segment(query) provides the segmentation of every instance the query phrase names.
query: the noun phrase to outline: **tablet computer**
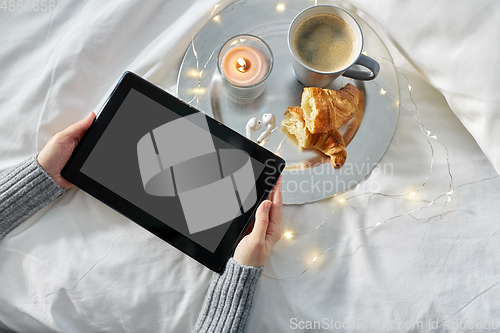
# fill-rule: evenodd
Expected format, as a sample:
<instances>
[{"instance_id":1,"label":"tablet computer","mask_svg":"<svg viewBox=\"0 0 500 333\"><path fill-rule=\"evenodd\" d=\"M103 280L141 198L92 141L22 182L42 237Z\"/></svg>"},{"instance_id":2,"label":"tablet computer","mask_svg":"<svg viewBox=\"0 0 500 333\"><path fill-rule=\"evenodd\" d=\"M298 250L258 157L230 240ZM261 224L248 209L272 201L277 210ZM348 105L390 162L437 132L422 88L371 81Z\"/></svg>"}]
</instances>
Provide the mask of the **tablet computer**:
<instances>
[{"instance_id":1,"label":"tablet computer","mask_svg":"<svg viewBox=\"0 0 500 333\"><path fill-rule=\"evenodd\" d=\"M61 173L65 179L212 270L220 272L254 218L254 214L258 206L266 197L275 184L285 165L283 159L151 83L130 72L125 72L101 109L96 119L80 141Z\"/></svg>"}]
</instances>

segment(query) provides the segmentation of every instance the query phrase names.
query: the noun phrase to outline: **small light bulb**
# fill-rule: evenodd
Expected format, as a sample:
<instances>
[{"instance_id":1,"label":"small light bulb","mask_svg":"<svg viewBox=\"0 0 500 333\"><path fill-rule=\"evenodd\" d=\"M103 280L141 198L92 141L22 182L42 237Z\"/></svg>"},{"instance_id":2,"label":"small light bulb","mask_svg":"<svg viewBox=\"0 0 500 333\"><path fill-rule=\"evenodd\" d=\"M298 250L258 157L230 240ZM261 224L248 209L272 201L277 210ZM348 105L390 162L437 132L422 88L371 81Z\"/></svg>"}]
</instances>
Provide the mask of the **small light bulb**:
<instances>
[{"instance_id":1,"label":"small light bulb","mask_svg":"<svg viewBox=\"0 0 500 333\"><path fill-rule=\"evenodd\" d=\"M380 92L383 96L384 95L386 94L386 91L382 88L381 87Z\"/></svg>"},{"instance_id":2,"label":"small light bulb","mask_svg":"<svg viewBox=\"0 0 500 333\"><path fill-rule=\"evenodd\" d=\"M213 19L213 20L218 22L220 20L220 16L218 15L216 15Z\"/></svg>"},{"instance_id":3,"label":"small light bulb","mask_svg":"<svg viewBox=\"0 0 500 333\"><path fill-rule=\"evenodd\" d=\"M311 262L315 262L313 261L317 260L318 257L314 257Z\"/></svg>"},{"instance_id":4,"label":"small light bulb","mask_svg":"<svg viewBox=\"0 0 500 333\"><path fill-rule=\"evenodd\" d=\"M291 238L292 237L292 233L288 232L287 232L284 234L286 238Z\"/></svg>"},{"instance_id":5,"label":"small light bulb","mask_svg":"<svg viewBox=\"0 0 500 333\"><path fill-rule=\"evenodd\" d=\"M451 195L453 192L453 190L449 190L451 191L447 192L448 195Z\"/></svg>"},{"instance_id":6,"label":"small light bulb","mask_svg":"<svg viewBox=\"0 0 500 333\"><path fill-rule=\"evenodd\" d=\"M433 135L432 137L431 135L431 138L437 140L437 136Z\"/></svg>"},{"instance_id":7,"label":"small light bulb","mask_svg":"<svg viewBox=\"0 0 500 333\"><path fill-rule=\"evenodd\" d=\"M340 199L340 204L344 203L346 200L344 199Z\"/></svg>"},{"instance_id":8,"label":"small light bulb","mask_svg":"<svg viewBox=\"0 0 500 333\"><path fill-rule=\"evenodd\" d=\"M192 89L192 93L195 94L200 94L200 95L204 93L205 93L206 89L205 91L205 88L198 87L200 88L196 88Z\"/></svg>"},{"instance_id":9,"label":"small light bulb","mask_svg":"<svg viewBox=\"0 0 500 333\"><path fill-rule=\"evenodd\" d=\"M200 77L202 75L202 71L197 71L199 70L192 68L194 69L190 69L187 74L190 77Z\"/></svg>"},{"instance_id":10,"label":"small light bulb","mask_svg":"<svg viewBox=\"0 0 500 333\"><path fill-rule=\"evenodd\" d=\"M412 195L412 196L416 194L416 192L411 192L410 195Z\"/></svg>"},{"instance_id":11,"label":"small light bulb","mask_svg":"<svg viewBox=\"0 0 500 333\"><path fill-rule=\"evenodd\" d=\"M447 200L447 202L450 202L451 200L451 196L449 196Z\"/></svg>"},{"instance_id":12,"label":"small light bulb","mask_svg":"<svg viewBox=\"0 0 500 333\"><path fill-rule=\"evenodd\" d=\"M408 89L410 92L412 88L411 85L408 85Z\"/></svg>"},{"instance_id":13,"label":"small light bulb","mask_svg":"<svg viewBox=\"0 0 500 333\"><path fill-rule=\"evenodd\" d=\"M278 4L276 8L277 11L279 12L283 12L285 9L285 5L283 4Z\"/></svg>"}]
</instances>

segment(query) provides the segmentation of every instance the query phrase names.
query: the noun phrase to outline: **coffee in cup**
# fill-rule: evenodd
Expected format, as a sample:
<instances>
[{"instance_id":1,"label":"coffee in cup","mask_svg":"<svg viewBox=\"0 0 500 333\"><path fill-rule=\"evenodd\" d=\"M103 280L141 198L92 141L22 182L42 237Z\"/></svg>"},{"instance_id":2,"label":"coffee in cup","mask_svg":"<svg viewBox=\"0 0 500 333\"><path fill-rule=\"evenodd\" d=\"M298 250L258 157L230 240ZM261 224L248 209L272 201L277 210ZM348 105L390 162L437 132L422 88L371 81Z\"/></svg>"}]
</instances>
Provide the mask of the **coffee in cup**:
<instances>
[{"instance_id":1,"label":"coffee in cup","mask_svg":"<svg viewBox=\"0 0 500 333\"><path fill-rule=\"evenodd\" d=\"M336 15L325 13L320 13L308 17L301 22L296 28L292 36L292 47L300 61L309 67L324 72L333 72L346 66L354 48L355 38L353 31L345 21Z\"/></svg>"},{"instance_id":2,"label":"coffee in cup","mask_svg":"<svg viewBox=\"0 0 500 333\"><path fill-rule=\"evenodd\" d=\"M325 87L340 75L359 80L373 80L378 74L380 66L375 60L362 54L363 42L363 35L358 23L351 15L341 8L329 5L317 5L305 9L294 18L288 30L288 45L292 58L292 65L297 78L301 83L307 86ZM350 68L354 65L361 65L370 71L366 71Z\"/></svg>"}]
</instances>

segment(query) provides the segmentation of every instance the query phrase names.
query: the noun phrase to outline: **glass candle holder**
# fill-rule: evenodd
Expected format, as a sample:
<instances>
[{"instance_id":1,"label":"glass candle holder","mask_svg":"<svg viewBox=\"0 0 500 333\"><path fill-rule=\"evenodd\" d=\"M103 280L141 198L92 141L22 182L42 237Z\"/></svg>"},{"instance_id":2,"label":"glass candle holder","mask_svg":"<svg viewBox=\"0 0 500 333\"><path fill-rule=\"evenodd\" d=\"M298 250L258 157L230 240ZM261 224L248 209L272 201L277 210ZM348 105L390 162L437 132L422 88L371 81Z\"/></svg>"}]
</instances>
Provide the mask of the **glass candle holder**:
<instances>
[{"instance_id":1,"label":"glass candle holder","mask_svg":"<svg viewBox=\"0 0 500 333\"><path fill-rule=\"evenodd\" d=\"M219 73L224 81L224 85L228 93L234 97L241 100L249 100L254 99L261 95L265 88L266 81L272 70L274 60L272 52L268 45L261 39L255 35L241 34L233 37L226 42L221 49L218 55L217 62L217 66Z\"/></svg>"}]
</instances>

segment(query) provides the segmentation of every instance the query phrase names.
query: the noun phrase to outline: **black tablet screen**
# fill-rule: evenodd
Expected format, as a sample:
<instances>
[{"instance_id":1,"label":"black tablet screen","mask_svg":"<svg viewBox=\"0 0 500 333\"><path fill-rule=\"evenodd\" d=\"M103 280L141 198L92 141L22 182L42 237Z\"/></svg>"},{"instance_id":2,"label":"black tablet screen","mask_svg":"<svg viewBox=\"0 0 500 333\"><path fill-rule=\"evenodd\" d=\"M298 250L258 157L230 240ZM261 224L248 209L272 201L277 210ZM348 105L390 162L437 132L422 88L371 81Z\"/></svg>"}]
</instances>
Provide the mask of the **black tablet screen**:
<instances>
[{"instance_id":1,"label":"black tablet screen","mask_svg":"<svg viewBox=\"0 0 500 333\"><path fill-rule=\"evenodd\" d=\"M81 168L81 172L115 193L210 251L214 252L233 220L255 206L257 199L255 183L264 168L264 164L251 157L244 151L236 148L212 134L210 126L221 126L208 123L205 114L198 112L182 117L132 88Z\"/></svg>"}]
</instances>

